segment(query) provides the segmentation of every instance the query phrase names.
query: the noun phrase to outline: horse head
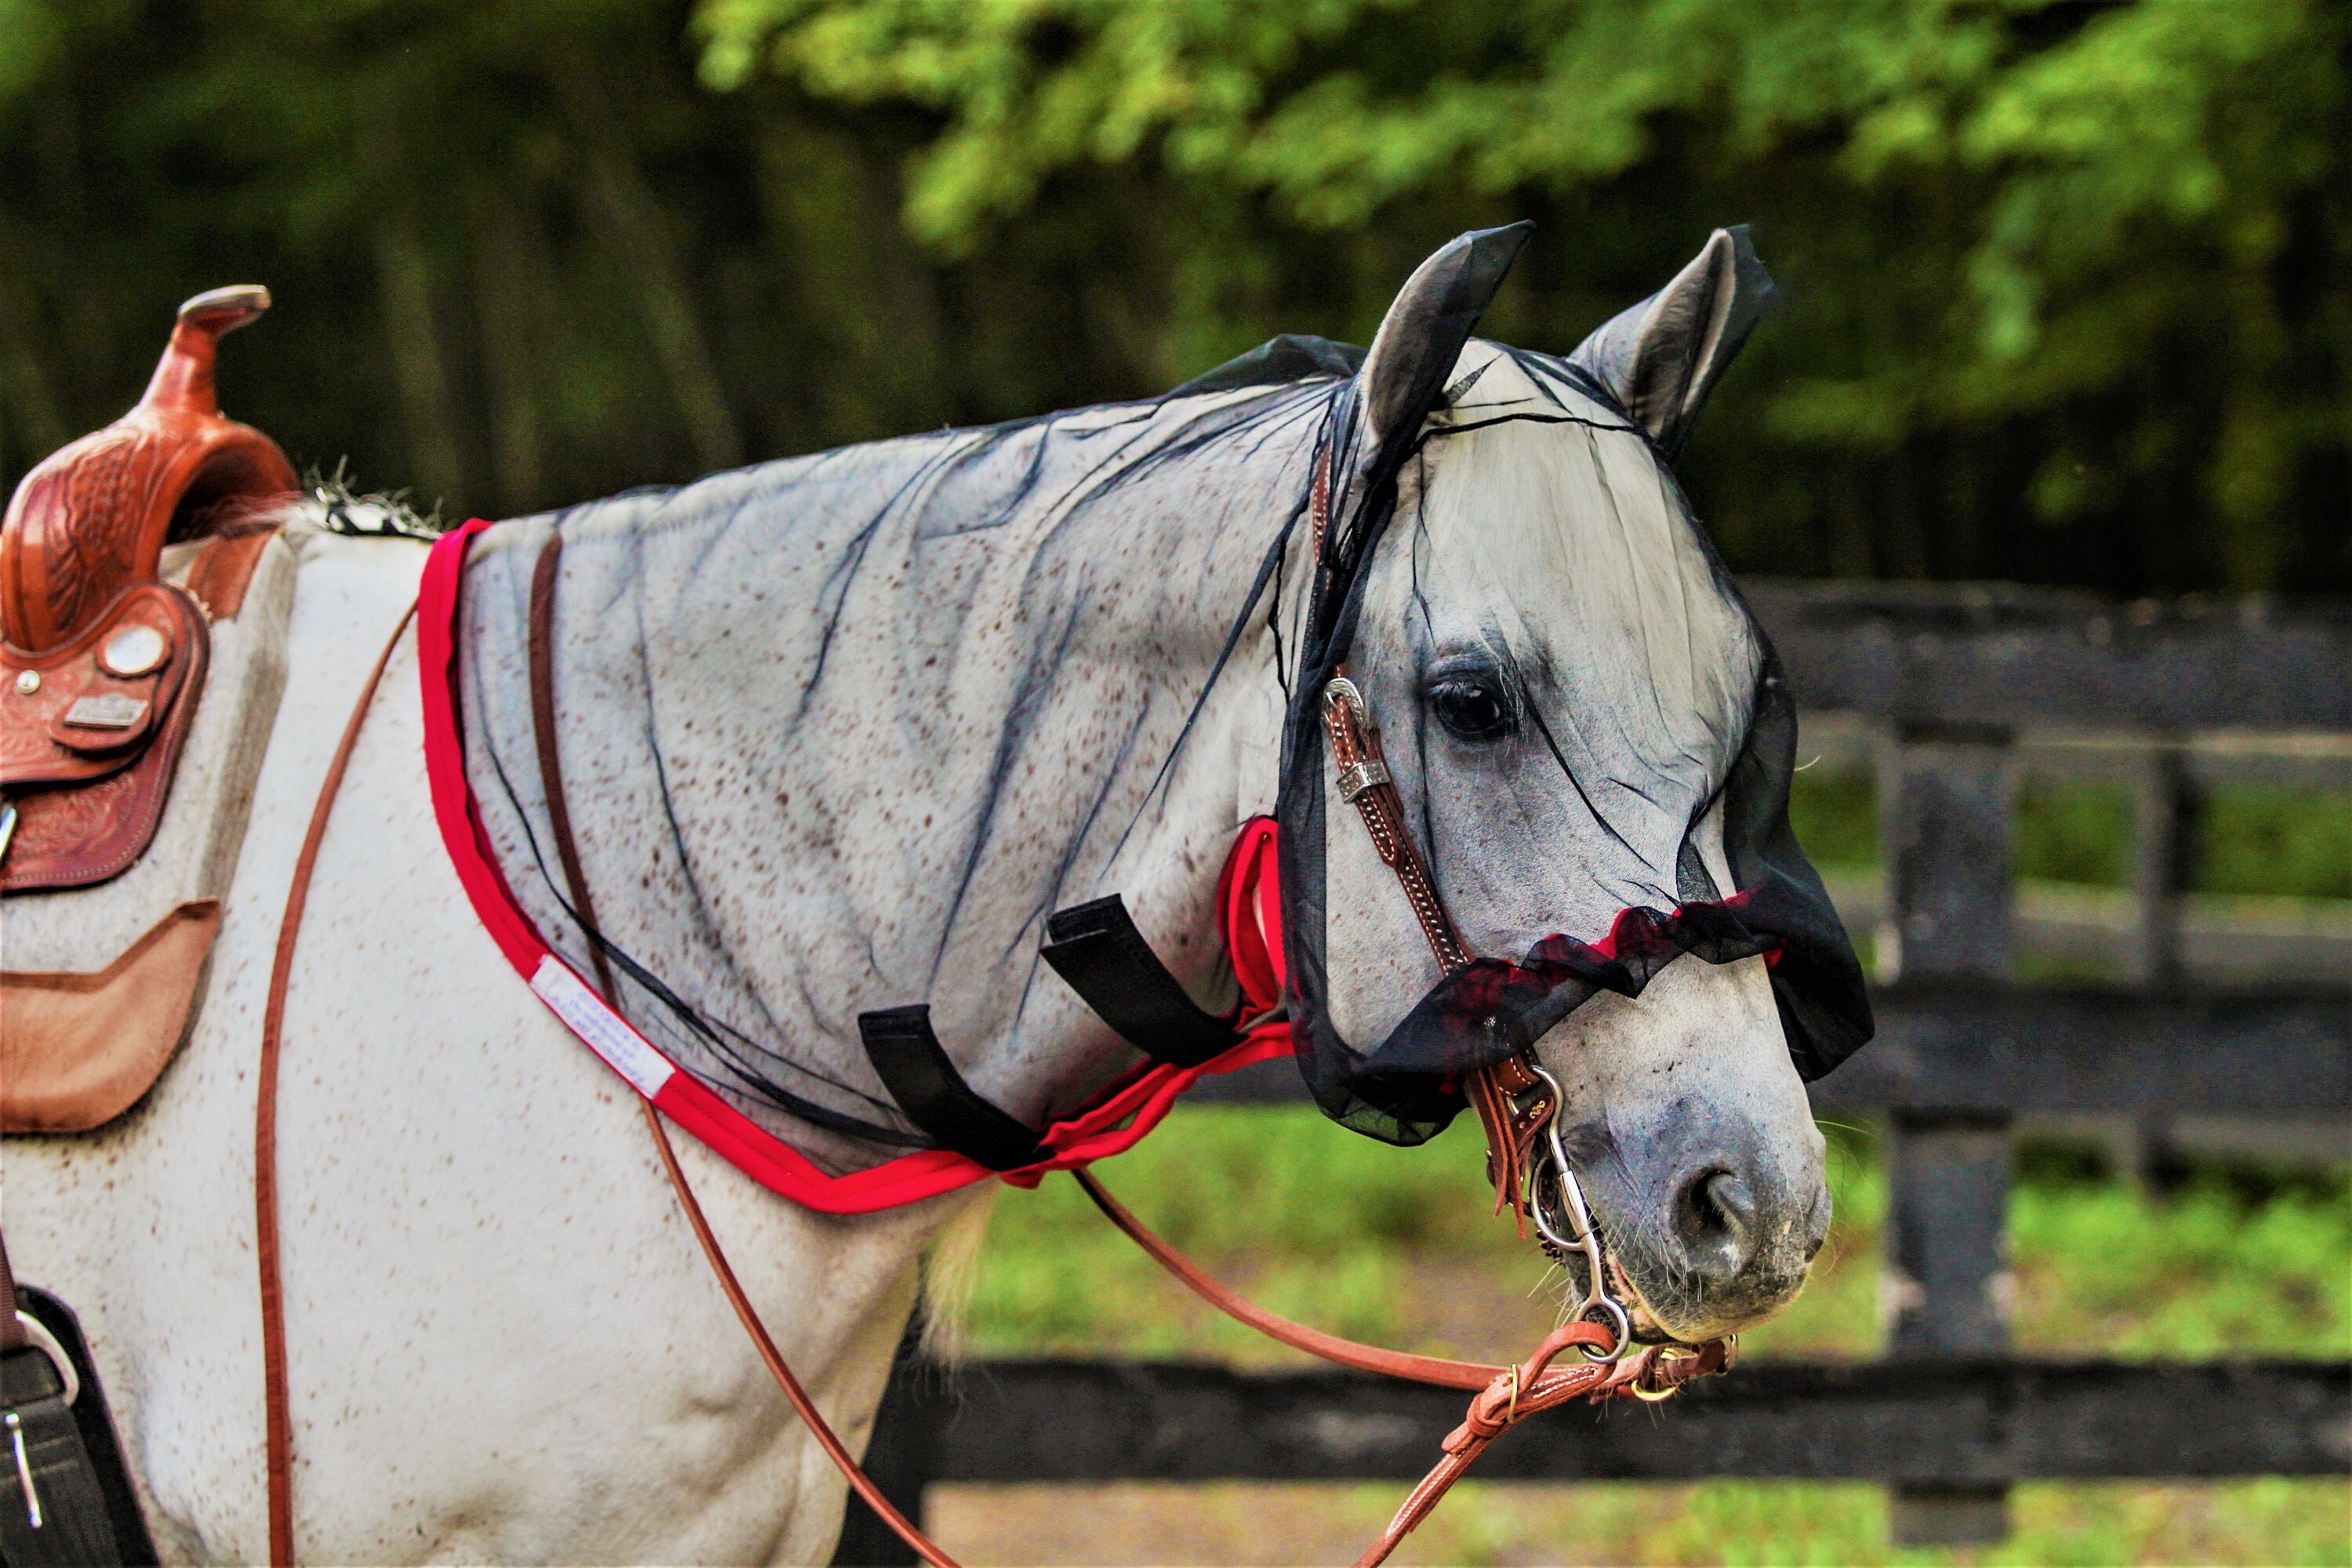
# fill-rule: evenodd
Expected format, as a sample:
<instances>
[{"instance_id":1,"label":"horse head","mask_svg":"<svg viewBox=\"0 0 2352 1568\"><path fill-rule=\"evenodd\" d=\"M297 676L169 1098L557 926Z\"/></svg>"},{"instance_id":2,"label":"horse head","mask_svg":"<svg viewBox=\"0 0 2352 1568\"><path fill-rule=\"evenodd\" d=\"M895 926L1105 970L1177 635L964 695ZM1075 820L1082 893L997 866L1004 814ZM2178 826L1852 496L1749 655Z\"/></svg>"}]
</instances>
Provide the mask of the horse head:
<instances>
[{"instance_id":1,"label":"horse head","mask_svg":"<svg viewBox=\"0 0 2352 1568\"><path fill-rule=\"evenodd\" d=\"M1771 285L1741 231L1721 231L1665 289L1607 323L1565 359L1468 337L1524 231L1465 236L1427 261L1395 300L1328 435L1332 500L1293 715L1285 877L1300 884L1290 962L1307 1014L1307 1072L1327 1111L1375 1135L1412 1142L1444 1124L1467 1072L1528 1050L1560 1087L1559 1128L1643 1332L1700 1341L1759 1321L1796 1294L1830 1222L1822 1150L1803 1085L1868 1034L1851 947L1785 823L1794 724L1775 658L1678 488L1670 465L1708 394L1754 324ZM1343 791L1310 708L1335 673L1352 680L1377 726L1408 829L1474 964L1449 977Z\"/></svg>"}]
</instances>

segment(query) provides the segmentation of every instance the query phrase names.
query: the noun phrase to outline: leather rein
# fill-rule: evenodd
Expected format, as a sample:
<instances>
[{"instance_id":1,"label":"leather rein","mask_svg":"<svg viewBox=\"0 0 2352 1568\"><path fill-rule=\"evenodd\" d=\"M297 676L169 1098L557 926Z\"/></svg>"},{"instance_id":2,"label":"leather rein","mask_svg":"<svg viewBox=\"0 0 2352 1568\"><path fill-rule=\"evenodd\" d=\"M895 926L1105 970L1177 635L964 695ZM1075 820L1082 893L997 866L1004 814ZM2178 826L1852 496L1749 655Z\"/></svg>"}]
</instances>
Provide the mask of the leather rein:
<instances>
[{"instance_id":1,"label":"leather rein","mask_svg":"<svg viewBox=\"0 0 2352 1568\"><path fill-rule=\"evenodd\" d=\"M1508 1206L1521 1225L1533 1218L1543 1250L1564 1266L1573 1255L1585 1273L1585 1294L1571 1314L1517 1365L1493 1365L1410 1354L1349 1341L1274 1315L1228 1289L1137 1219L1085 1168L1071 1173L1110 1222L1208 1304L1278 1342L1340 1366L1475 1393L1463 1423L1443 1440L1441 1457L1356 1565L1377 1568L1495 1438L1531 1415L1580 1399L1665 1399L1683 1384L1730 1365L1734 1341L1635 1346L1626 1308L1611 1293L1612 1264L1558 1133L1560 1086L1527 1051L1470 1075L1465 1091L1482 1120L1497 1214ZM362 688L322 782L291 882L270 973L258 1078L255 1184L263 1333L269 1561L279 1568L294 1563L290 1419L278 1229L275 1104L285 1003L304 904L334 799L383 675L415 612L404 614ZM1411 833L1364 697L1341 667L1322 692L1323 718L1343 801L1354 806L1383 863L1393 871L1440 967L1450 975L1472 961ZM660 1162L717 1281L786 1399L853 1490L932 1568L961 1567L881 1494L776 1349L704 1215L655 1105L640 1103ZM593 905L571 828L556 740L552 651L553 598L562 540L552 534L535 563L529 605L530 685L538 758L558 859L583 926L596 930ZM1319 454L1309 505L1318 568L1330 503L1329 452ZM590 957L605 1000L615 995L605 955L591 936Z\"/></svg>"}]
</instances>

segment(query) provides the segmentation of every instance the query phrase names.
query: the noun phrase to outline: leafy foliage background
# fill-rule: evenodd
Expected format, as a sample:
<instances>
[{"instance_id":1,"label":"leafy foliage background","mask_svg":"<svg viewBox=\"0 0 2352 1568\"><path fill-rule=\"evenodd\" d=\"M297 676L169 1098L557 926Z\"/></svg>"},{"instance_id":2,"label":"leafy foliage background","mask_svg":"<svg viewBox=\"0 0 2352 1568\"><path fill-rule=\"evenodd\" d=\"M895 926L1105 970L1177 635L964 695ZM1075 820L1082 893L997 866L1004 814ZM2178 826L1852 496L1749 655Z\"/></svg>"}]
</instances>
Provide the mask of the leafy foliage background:
<instances>
[{"instance_id":1,"label":"leafy foliage background","mask_svg":"<svg viewBox=\"0 0 2352 1568\"><path fill-rule=\"evenodd\" d=\"M179 298L231 279L269 282L280 305L227 351L226 395L297 457L445 500L445 515L511 512L856 439L1155 392L1279 330L1364 339L1411 265L1460 228L1530 216L1538 237L1487 322L1492 336L1559 350L1673 274L1717 224L1752 220L1784 295L1684 460L1693 497L1737 568L1781 573L2072 582L2114 593L2352 590L2352 8L2315 0L0 0L0 481L134 397Z\"/></svg>"}]
</instances>

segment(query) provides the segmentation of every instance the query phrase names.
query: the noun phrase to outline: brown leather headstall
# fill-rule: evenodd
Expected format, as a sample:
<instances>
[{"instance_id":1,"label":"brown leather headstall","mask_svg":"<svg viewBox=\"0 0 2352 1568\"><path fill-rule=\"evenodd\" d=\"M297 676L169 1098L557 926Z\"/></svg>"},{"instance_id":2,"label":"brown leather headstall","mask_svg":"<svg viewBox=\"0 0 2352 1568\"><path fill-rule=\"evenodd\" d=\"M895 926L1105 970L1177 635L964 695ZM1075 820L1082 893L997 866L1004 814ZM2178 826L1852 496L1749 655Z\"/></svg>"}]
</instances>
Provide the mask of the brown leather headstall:
<instances>
[{"instance_id":1,"label":"brown leather headstall","mask_svg":"<svg viewBox=\"0 0 2352 1568\"><path fill-rule=\"evenodd\" d=\"M1355 807L1382 862L1391 869L1441 969L1448 976L1468 966L1473 957L1448 912L1411 831L1366 700L1341 664L1322 693L1324 726L1332 752L1340 799ZM1553 1111L1549 1087L1529 1063L1516 1056L1470 1074L1464 1089L1481 1120L1487 1142L1487 1175L1496 1191L1496 1211L1510 1208L1522 1236L1525 1232L1526 1171L1532 1146ZM1330 487L1328 448L1318 459L1310 501L1310 532L1318 558L1328 531Z\"/></svg>"}]
</instances>

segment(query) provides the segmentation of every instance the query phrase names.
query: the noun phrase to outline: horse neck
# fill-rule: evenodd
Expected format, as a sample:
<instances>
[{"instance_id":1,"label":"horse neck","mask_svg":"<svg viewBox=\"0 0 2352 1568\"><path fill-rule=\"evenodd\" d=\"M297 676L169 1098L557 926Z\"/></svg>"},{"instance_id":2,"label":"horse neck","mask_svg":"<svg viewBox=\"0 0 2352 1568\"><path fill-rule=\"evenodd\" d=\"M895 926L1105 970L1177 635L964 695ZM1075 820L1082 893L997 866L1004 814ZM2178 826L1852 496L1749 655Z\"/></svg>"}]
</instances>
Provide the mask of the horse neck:
<instances>
[{"instance_id":1,"label":"horse neck","mask_svg":"<svg viewBox=\"0 0 2352 1568\"><path fill-rule=\"evenodd\" d=\"M1135 1059L1034 957L1050 911L1118 891L1170 966L1212 1006L1226 1002L1213 906L1217 876L1240 823L1272 805L1282 720L1276 637L1264 597L1229 644L1261 564L1304 489L1306 432L1296 453L1261 441L1244 460L1199 462L1181 489L1163 479L1113 502L1057 503L964 535L926 531L923 506L840 504L908 483L904 472L865 479L854 455L721 478L703 506L725 524L677 525L681 498L565 521L564 581L557 600L561 723L571 811L604 929L699 1005L838 1081L871 1085L855 1023L861 1011L928 1001L941 1038L976 1089L1033 1123L1083 1100ZM531 766L519 682L508 680L499 755L509 777ZM869 1163L876 1152L805 1137L793 1122L784 1134L835 1163ZM827 480L825 513L791 497L802 472ZM510 561L501 601L511 626L528 563Z\"/></svg>"}]
</instances>

